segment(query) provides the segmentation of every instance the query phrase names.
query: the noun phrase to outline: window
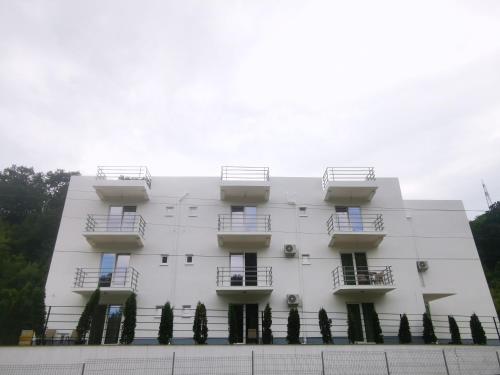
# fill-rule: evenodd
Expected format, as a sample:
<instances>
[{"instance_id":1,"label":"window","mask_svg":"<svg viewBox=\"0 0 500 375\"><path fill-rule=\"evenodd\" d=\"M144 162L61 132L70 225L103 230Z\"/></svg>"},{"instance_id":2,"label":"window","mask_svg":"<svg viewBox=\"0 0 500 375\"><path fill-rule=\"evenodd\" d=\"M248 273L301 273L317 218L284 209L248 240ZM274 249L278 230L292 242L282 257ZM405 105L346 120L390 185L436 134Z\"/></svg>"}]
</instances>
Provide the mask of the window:
<instances>
[{"instance_id":1,"label":"window","mask_svg":"<svg viewBox=\"0 0 500 375\"><path fill-rule=\"evenodd\" d=\"M161 255L161 261L160 265L166 265L164 266L168 265L168 254L165 254Z\"/></svg>"},{"instance_id":2,"label":"window","mask_svg":"<svg viewBox=\"0 0 500 375\"><path fill-rule=\"evenodd\" d=\"M307 207L306 207L302 206L304 207L299 207L299 217L305 217L309 216L307 214Z\"/></svg>"},{"instance_id":3,"label":"window","mask_svg":"<svg viewBox=\"0 0 500 375\"><path fill-rule=\"evenodd\" d=\"M197 209L198 211L198 207L194 206L190 206L189 208L189 212L188 216L191 217L196 217L198 216Z\"/></svg>"},{"instance_id":4,"label":"window","mask_svg":"<svg viewBox=\"0 0 500 375\"><path fill-rule=\"evenodd\" d=\"M185 318L189 318L191 315L191 305L182 305L182 317Z\"/></svg>"},{"instance_id":5,"label":"window","mask_svg":"<svg viewBox=\"0 0 500 375\"><path fill-rule=\"evenodd\" d=\"M164 216L169 217L173 217L174 215L174 211L175 207L173 206L167 206L166 209L166 215Z\"/></svg>"},{"instance_id":6,"label":"window","mask_svg":"<svg viewBox=\"0 0 500 375\"><path fill-rule=\"evenodd\" d=\"M193 255L191 254L186 254L185 257L185 263L186 265L190 265L193 264Z\"/></svg>"},{"instance_id":7,"label":"window","mask_svg":"<svg viewBox=\"0 0 500 375\"><path fill-rule=\"evenodd\" d=\"M302 254L302 264L304 265L308 265L312 264L310 262L310 255L308 254Z\"/></svg>"}]
</instances>

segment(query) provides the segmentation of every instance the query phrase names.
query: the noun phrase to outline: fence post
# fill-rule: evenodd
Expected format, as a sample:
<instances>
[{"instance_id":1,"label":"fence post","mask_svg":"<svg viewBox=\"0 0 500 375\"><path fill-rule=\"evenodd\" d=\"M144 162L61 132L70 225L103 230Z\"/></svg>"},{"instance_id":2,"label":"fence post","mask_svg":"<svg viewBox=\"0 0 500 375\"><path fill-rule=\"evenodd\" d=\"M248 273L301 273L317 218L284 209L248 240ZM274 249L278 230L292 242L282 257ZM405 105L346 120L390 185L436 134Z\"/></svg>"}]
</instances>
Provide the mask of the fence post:
<instances>
[{"instance_id":1,"label":"fence post","mask_svg":"<svg viewBox=\"0 0 500 375\"><path fill-rule=\"evenodd\" d=\"M81 375L84 375L85 371L85 362L82 363L82 368Z\"/></svg>"},{"instance_id":2,"label":"fence post","mask_svg":"<svg viewBox=\"0 0 500 375\"><path fill-rule=\"evenodd\" d=\"M388 359L386 351L384 351L384 355L386 364L387 374L390 375L390 370L389 366Z\"/></svg>"},{"instance_id":3,"label":"fence post","mask_svg":"<svg viewBox=\"0 0 500 375\"><path fill-rule=\"evenodd\" d=\"M174 375L175 361L175 350L173 353L172 364L171 375Z\"/></svg>"},{"instance_id":4,"label":"fence post","mask_svg":"<svg viewBox=\"0 0 500 375\"><path fill-rule=\"evenodd\" d=\"M443 348L442 352L445 366L447 375L449 375L449 370L446 357L445 351Z\"/></svg>"},{"instance_id":5,"label":"fence post","mask_svg":"<svg viewBox=\"0 0 500 375\"><path fill-rule=\"evenodd\" d=\"M42 336L42 340L41 344L44 345L45 345L45 339L47 327L51 312L51 307L53 306L49 306L48 309L48 311L45 319L43 331Z\"/></svg>"},{"instance_id":6,"label":"fence post","mask_svg":"<svg viewBox=\"0 0 500 375\"><path fill-rule=\"evenodd\" d=\"M251 356L251 374L254 375L254 352L252 349Z\"/></svg>"},{"instance_id":7,"label":"fence post","mask_svg":"<svg viewBox=\"0 0 500 375\"><path fill-rule=\"evenodd\" d=\"M324 358L324 353L325 352L321 351L321 355L322 369L322 375L325 375L325 371Z\"/></svg>"},{"instance_id":8,"label":"fence post","mask_svg":"<svg viewBox=\"0 0 500 375\"><path fill-rule=\"evenodd\" d=\"M497 335L500 341L500 334L496 320L495 316L493 316L493 319L495 326L497 334Z\"/></svg>"},{"instance_id":9,"label":"fence post","mask_svg":"<svg viewBox=\"0 0 500 375\"><path fill-rule=\"evenodd\" d=\"M499 368L500 366L500 358L497 350L496 352L497 360L499 364Z\"/></svg>"}]
</instances>

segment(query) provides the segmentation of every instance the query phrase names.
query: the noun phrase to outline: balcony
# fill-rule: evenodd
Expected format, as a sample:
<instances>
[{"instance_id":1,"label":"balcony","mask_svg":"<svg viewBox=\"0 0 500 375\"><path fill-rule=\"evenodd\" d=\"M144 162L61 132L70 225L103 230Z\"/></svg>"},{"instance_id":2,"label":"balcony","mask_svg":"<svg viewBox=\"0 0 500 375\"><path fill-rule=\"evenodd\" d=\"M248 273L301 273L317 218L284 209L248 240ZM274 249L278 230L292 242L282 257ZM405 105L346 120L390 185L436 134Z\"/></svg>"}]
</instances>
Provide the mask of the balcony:
<instances>
[{"instance_id":1,"label":"balcony","mask_svg":"<svg viewBox=\"0 0 500 375\"><path fill-rule=\"evenodd\" d=\"M345 200L356 201L370 201L373 197L377 189L378 185L375 177L374 168L370 167L354 167L350 168L344 167L327 167L323 176L322 184L325 195L324 196L325 201Z\"/></svg>"},{"instance_id":2,"label":"balcony","mask_svg":"<svg viewBox=\"0 0 500 375\"><path fill-rule=\"evenodd\" d=\"M357 215L349 217L335 213L331 215L327 222L327 227L330 238L329 247L335 247L341 246L350 247L372 248L377 247L386 235L384 228L383 218L381 214L371 214Z\"/></svg>"},{"instance_id":3,"label":"balcony","mask_svg":"<svg viewBox=\"0 0 500 375\"><path fill-rule=\"evenodd\" d=\"M91 246L95 247L132 248L142 247L144 244L144 236L146 223L140 214L125 214L123 215L88 215L85 228L83 235Z\"/></svg>"},{"instance_id":4,"label":"balcony","mask_svg":"<svg viewBox=\"0 0 500 375\"><path fill-rule=\"evenodd\" d=\"M374 294L385 294L395 289L391 266L373 267L365 267L339 266L332 272L334 285L333 290L333 294L341 294L348 295L365 293Z\"/></svg>"},{"instance_id":5,"label":"balcony","mask_svg":"<svg viewBox=\"0 0 500 375\"><path fill-rule=\"evenodd\" d=\"M220 295L264 295L269 294L273 291L272 282L272 267L244 267L240 268L230 267L217 267L217 283L216 292Z\"/></svg>"},{"instance_id":6,"label":"balcony","mask_svg":"<svg viewBox=\"0 0 500 375\"><path fill-rule=\"evenodd\" d=\"M100 199L107 201L125 201L132 202L148 200L151 186L151 176L146 166L126 166L124 167L98 167L97 174L97 181L93 186Z\"/></svg>"},{"instance_id":7,"label":"balcony","mask_svg":"<svg viewBox=\"0 0 500 375\"><path fill-rule=\"evenodd\" d=\"M99 288L102 293L120 295L127 295L136 292L139 274L133 267L124 267L122 268L107 269L101 268L77 268L76 271L73 286L73 292L85 295L91 294L95 289Z\"/></svg>"},{"instance_id":8,"label":"balcony","mask_svg":"<svg viewBox=\"0 0 500 375\"><path fill-rule=\"evenodd\" d=\"M218 230L217 235L219 246L232 246L259 247L268 247L271 239L271 220L270 215L233 216L230 214L220 214L218 217Z\"/></svg>"},{"instance_id":9,"label":"balcony","mask_svg":"<svg viewBox=\"0 0 500 375\"><path fill-rule=\"evenodd\" d=\"M269 167L247 167L223 166L221 169L220 196L222 200L245 202L256 202L267 201L269 198L270 189L269 172Z\"/></svg>"}]
</instances>

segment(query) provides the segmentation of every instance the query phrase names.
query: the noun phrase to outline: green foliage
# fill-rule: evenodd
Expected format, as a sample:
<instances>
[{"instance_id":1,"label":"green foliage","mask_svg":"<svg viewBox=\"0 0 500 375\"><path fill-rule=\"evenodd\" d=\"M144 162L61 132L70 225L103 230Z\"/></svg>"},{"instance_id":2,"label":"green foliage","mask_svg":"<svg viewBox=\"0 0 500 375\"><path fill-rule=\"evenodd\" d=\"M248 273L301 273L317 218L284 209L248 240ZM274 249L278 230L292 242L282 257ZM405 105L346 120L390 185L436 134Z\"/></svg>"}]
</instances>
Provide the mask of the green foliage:
<instances>
[{"instance_id":1,"label":"green foliage","mask_svg":"<svg viewBox=\"0 0 500 375\"><path fill-rule=\"evenodd\" d=\"M423 316L423 337L422 335L425 344L437 343L437 338L435 335L432 321L429 315L430 314L424 313Z\"/></svg>"},{"instance_id":2,"label":"green foliage","mask_svg":"<svg viewBox=\"0 0 500 375\"><path fill-rule=\"evenodd\" d=\"M370 318L371 318L374 332L374 339L375 343L380 344L384 343L384 339L379 319L377 312L374 309L373 311Z\"/></svg>"},{"instance_id":3,"label":"green foliage","mask_svg":"<svg viewBox=\"0 0 500 375\"><path fill-rule=\"evenodd\" d=\"M449 343L457 345L462 344L461 337L458 325L457 325L456 321L453 316L448 316L450 335L451 333L451 342Z\"/></svg>"},{"instance_id":4,"label":"green foliage","mask_svg":"<svg viewBox=\"0 0 500 375\"><path fill-rule=\"evenodd\" d=\"M324 344L332 344L333 342L331 330L332 321L328 317L327 313L323 307L319 311L318 316L320 331L322 336L322 340Z\"/></svg>"},{"instance_id":5,"label":"green foliage","mask_svg":"<svg viewBox=\"0 0 500 375\"><path fill-rule=\"evenodd\" d=\"M475 313L471 315L470 324L471 333L474 345L475 344L484 345L487 343L487 339L485 333L485 332L479 319L477 315Z\"/></svg>"},{"instance_id":6,"label":"green foliage","mask_svg":"<svg viewBox=\"0 0 500 375\"><path fill-rule=\"evenodd\" d=\"M99 303L100 297L100 290L96 289L92 294L89 299L79 319L76 329L76 333L77 337L75 343L76 344L85 344L85 340L88 333L95 319L95 317ZM89 338L89 342L95 342Z\"/></svg>"},{"instance_id":7,"label":"green foliage","mask_svg":"<svg viewBox=\"0 0 500 375\"><path fill-rule=\"evenodd\" d=\"M196 308L195 315L193 325L193 333L194 333L193 337L194 341L198 344L205 344L207 340L208 336L208 330L207 321L206 308L204 304L199 301Z\"/></svg>"},{"instance_id":8,"label":"green foliage","mask_svg":"<svg viewBox=\"0 0 500 375\"><path fill-rule=\"evenodd\" d=\"M412 337L409 322L407 317L405 313L401 316L399 330L398 334L399 342L399 343L404 344L411 343L412 341Z\"/></svg>"},{"instance_id":9,"label":"green foliage","mask_svg":"<svg viewBox=\"0 0 500 375\"><path fill-rule=\"evenodd\" d=\"M162 308L162 312L159 329L158 338L158 342L165 345L170 344L173 337L173 320L174 318L173 309L168 301Z\"/></svg>"},{"instance_id":10,"label":"green foliage","mask_svg":"<svg viewBox=\"0 0 500 375\"><path fill-rule=\"evenodd\" d=\"M297 308L291 308L289 312L287 328L287 337L286 337L288 344L300 344L300 318Z\"/></svg>"},{"instance_id":11,"label":"green foliage","mask_svg":"<svg viewBox=\"0 0 500 375\"><path fill-rule=\"evenodd\" d=\"M135 337L137 307L136 296L133 292L127 299L125 303L123 312L124 316L122 327L122 331L120 339L120 344L131 344Z\"/></svg>"},{"instance_id":12,"label":"green foliage","mask_svg":"<svg viewBox=\"0 0 500 375\"><path fill-rule=\"evenodd\" d=\"M273 342L273 336L271 327L272 325L272 310L269 304L267 302L264 312L262 326L263 327L262 340L263 344L272 344Z\"/></svg>"},{"instance_id":13,"label":"green foliage","mask_svg":"<svg viewBox=\"0 0 500 375\"><path fill-rule=\"evenodd\" d=\"M350 311L351 310L348 310L347 317L347 323L348 327L347 332L348 339L351 344L354 344L356 341L356 331L354 319Z\"/></svg>"},{"instance_id":14,"label":"green foliage","mask_svg":"<svg viewBox=\"0 0 500 375\"><path fill-rule=\"evenodd\" d=\"M233 344L239 342L239 334L238 334L240 330L239 323L236 310L236 306L234 304L230 304L229 306L228 313L228 327L229 333L228 340L230 344Z\"/></svg>"}]
</instances>

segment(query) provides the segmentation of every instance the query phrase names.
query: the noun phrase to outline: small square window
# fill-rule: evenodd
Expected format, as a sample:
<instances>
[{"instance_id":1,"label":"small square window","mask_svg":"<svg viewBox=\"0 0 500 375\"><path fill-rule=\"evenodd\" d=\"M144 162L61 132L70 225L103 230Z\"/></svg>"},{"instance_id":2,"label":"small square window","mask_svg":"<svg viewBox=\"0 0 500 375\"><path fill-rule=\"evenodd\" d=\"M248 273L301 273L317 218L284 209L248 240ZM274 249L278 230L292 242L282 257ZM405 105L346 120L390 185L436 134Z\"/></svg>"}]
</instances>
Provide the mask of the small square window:
<instances>
[{"instance_id":1,"label":"small square window","mask_svg":"<svg viewBox=\"0 0 500 375\"><path fill-rule=\"evenodd\" d=\"M191 315L191 305L182 305L182 317L185 318L189 318Z\"/></svg>"},{"instance_id":2,"label":"small square window","mask_svg":"<svg viewBox=\"0 0 500 375\"><path fill-rule=\"evenodd\" d=\"M197 217L198 215L198 207L194 206L190 206L189 208L189 212L188 216L191 217Z\"/></svg>"},{"instance_id":3,"label":"small square window","mask_svg":"<svg viewBox=\"0 0 500 375\"><path fill-rule=\"evenodd\" d=\"M310 255L308 254L302 254L302 264L305 265L309 265L311 264L310 259Z\"/></svg>"},{"instance_id":4,"label":"small square window","mask_svg":"<svg viewBox=\"0 0 500 375\"><path fill-rule=\"evenodd\" d=\"M192 258L194 258L192 254L186 254L185 257L185 263L186 265L191 264L193 264L194 259Z\"/></svg>"},{"instance_id":5,"label":"small square window","mask_svg":"<svg viewBox=\"0 0 500 375\"><path fill-rule=\"evenodd\" d=\"M174 211L175 207L173 206L167 206L166 209L166 215L164 216L169 217L173 217L174 215Z\"/></svg>"},{"instance_id":6,"label":"small square window","mask_svg":"<svg viewBox=\"0 0 500 375\"><path fill-rule=\"evenodd\" d=\"M168 265L168 254L164 254L162 255L161 256L161 263L159 264L164 265Z\"/></svg>"},{"instance_id":7,"label":"small square window","mask_svg":"<svg viewBox=\"0 0 500 375\"><path fill-rule=\"evenodd\" d=\"M303 207L299 207L299 216L301 217L305 217L309 216L307 214L307 207L301 206Z\"/></svg>"}]
</instances>

